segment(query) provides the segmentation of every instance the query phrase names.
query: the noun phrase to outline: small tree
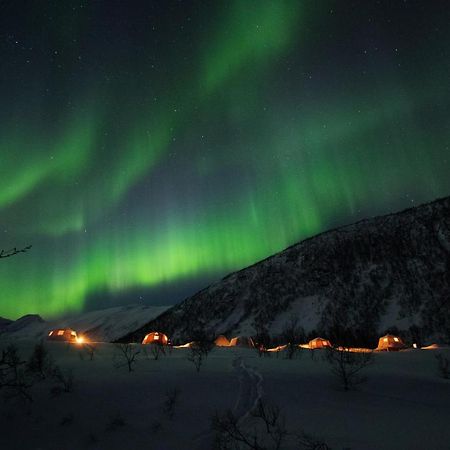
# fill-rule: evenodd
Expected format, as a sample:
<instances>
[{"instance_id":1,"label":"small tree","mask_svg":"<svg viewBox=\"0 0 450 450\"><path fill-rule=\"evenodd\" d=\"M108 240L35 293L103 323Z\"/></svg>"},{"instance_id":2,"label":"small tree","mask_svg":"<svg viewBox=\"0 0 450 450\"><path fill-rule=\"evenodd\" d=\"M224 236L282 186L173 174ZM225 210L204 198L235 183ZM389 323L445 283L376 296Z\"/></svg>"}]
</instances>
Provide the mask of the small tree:
<instances>
[{"instance_id":1,"label":"small tree","mask_svg":"<svg viewBox=\"0 0 450 450\"><path fill-rule=\"evenodd\" d=\"M115 346L119 360L116 362L115 367L118 368L125 366L127 367L129 372L133 372L133 368L137 361L138 355L140 354L140 350L134 345L130 343L116 343Z\"/></svg>"},{"instance_id":2,"label":"small tree","mask_svg":"<svg viewBox=\"0 0 450 450\"><path fill-rule=\"evenodd\" d=\"M347 391L366 381L366 377L361 376L361 372L374 361L372 352L366 353L358 353L350 352L348 348L342 348L338 349L326 348L325 358L329 365L330 365L331 371L338 379L342 385L345 391Z\"/></svg>"}]
</instances>

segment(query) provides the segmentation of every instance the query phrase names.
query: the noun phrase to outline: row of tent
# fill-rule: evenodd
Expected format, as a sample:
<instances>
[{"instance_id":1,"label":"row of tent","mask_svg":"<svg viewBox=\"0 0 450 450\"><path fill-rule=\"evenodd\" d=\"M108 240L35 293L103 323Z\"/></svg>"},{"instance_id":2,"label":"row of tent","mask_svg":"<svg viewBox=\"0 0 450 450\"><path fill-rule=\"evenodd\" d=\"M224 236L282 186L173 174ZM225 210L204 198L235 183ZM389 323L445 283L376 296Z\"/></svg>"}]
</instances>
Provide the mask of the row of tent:
<instances>
[{"instance_id":1,"label":"row of tent","mask_svg":"<svg viewBox=\"0 0 450 450\"><path fill-rule=\"evenodd\" d=\"M235 347L254 348L256 345L251 337L243 336L238 336L229 340L223 335L219 335L215 340L215 345L219 347ZM377 348L374 350L381 351L399 350L407 347L400 337L388 334L380 338ZM48 334L48 340L71 342L82 342L82 340L75 331L69 328L51 330ZM155 331L145 335L142 344L154 344L169 345L169 337L163 333ZM319 337L311 340L306 344L301 344L300 347L304 348L313 349L332 348L332 344L329 340ZM274 351L282 350L286 346L280 346L269 350ZM188 347L193 343L189 343L178 347Z\"/></svg>"},{"instance_id":2,"label":"row of tent","mask_svg":"<svg viewBox=\"0 0 450 450\"><path fill-rule=\"evenodd\" d=\"M219 335L214 342L217 347L237 347L252 348L257 347L251 337L241 336L233 337L230 341L223 335ZM374 350L381 351L393 351L402 349L407 347L406 346L400 337L389 334L379 338L378 347ZM318 337L309 341L308 344L302 344L299 346L303 348L314 349L331 348L333 347L330 341L320 337ZM157 332L153 332L146 335L141 343L146 344L159 343L165 345L169 342L168 338L165 334ZM189 347L193 343L189 343L178 347ZM273 350L281 350L287 346L280 346Z\"/></svg>"},{"instance_id":3,"label":"row of tent","mask_svg":"<svg viewBox=\"0 0 450 450\"><path fill-rule=\"evenodd\" d=\"M215 339L214 344L219 347L232 347L255 348L256 345L252 338L247 336L240 336L234 337L229 341L224 335L220 335ZM141 344L153 344L157 343L159 344L166 345L170 342L168 338L165 334L158 332L150 332L144 338ZM331 347L331 343L327 340L319 337L310 341L307 347L316 349L319 348ZM192 342L175 347L190 347L195 342Z\"/></svg>"}]
</instances>

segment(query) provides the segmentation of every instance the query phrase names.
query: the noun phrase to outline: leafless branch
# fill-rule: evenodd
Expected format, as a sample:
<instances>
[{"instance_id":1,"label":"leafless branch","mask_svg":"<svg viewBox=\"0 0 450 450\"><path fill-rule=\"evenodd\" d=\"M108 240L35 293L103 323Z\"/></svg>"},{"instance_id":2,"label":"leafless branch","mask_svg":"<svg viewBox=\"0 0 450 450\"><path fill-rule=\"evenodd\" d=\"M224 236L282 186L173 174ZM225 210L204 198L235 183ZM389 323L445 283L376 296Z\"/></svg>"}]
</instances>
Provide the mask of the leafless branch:
<instances>
[{"instance_id":1,"label":"leafless branch","mask_svg":"<svg viewBox=\"0 0 450 450\"><path fill-rule=\"evenodd\" d=\"M33 246L29 245L23 248L19 249L18 250L15 246L13 249L7 250L3 250L5 249L0 250L0 258L7 258L16 255L20 253L24 253L31 249L31 247Z\"/></svg>"}]
</instances>

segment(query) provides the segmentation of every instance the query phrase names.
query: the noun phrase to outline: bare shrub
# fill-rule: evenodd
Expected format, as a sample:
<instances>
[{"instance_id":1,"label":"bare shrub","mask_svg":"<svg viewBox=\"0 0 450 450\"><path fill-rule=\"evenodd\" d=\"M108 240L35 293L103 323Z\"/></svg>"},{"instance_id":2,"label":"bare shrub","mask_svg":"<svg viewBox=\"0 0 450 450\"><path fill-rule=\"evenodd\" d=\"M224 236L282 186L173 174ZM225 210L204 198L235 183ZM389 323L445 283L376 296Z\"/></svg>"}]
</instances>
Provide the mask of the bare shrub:
<instances>
[{"instance_id":1,"label":"bare shrub","mask_svg":"<svg viewBox=\"0 0 450 450\"><path fill-rule=\"evenodd\" d=\"M351 352L346 348L335 349L326 347L325 360L329 364L331 371L338 379L345 391L347 391L353 388L357 385L364 382L368 379L360 374L369 365L373 362L373 356L372 352L368 353L357 353Z\"/></svg>"},{"instance_id":2,"label":"bare shrub","mask_svg":"<svg viewBox=\"0 0 450 450\"><path fill-rule=\"evenodd\" d=\"M193 345L189 347L189 352L187 357L188 361L189 361L193 363L195 367L197 372L199 372L201 368L203 362L204 354L201 348L195 345Z\"/></svg>"},{"instance_id":3,"label":"bare shrub","mask_svg":"<svg viewBox=\"0 0 450 450\"><path fill-rule=\"evenodd\" d=\"M450 379L450 361L443 353L439 353L435 355L436 361L437 359L438 372L441 377L445 379Z\"/></svg>"},{"instance_id":4,"label":"bare shrub","mask_svg":"<svg viewBox=\"0 0 450 450\"><path fill-rule=\"evenodd\" d=\"M192 346L197 348L203 355L206 359L211 350L215 347L215 336L213 332L204 329L200 329L195 331L192 335L192 339L193 343Z\"/></svg>"},{"instance_id":5,"label":"bare shrub","mask_svg":"<svg viewBox=\"0 0 450 450\"><path fill-rule=\"evenodd\" d=\"M231 410L221 415L217 413L212 417L212 422L211 426L214 433L214 448L218 450L232 450L241 449L264 450L281 450L286 439L289 434L285 426L285 420L277 406L270 405L260 400L250 415L256 420L255 426L250 430L245 429L240 423L239 418L235 416Z\"/></svg>"},{"instance_id":6,"label":"bare shrub","mask_svg":"<svg viewBox=\"0 0 450 450\"><path fill-rule=\"evenodd\" d=\"M320 439L305 433L300 433L297 437L297 442L301 449L308 450L332 450L324 441Z\"/></svg>"},{"instance_id":7,"label":"bare shrub","mask_svg":"<svg viewBox=\"0 0 450 450\"><path fill-rule=\"evenodd\" d=\"M140 353L140 349L131 343L119 343L115 344L116 351L117 351L115 356L117 360L114 367L118 368L126 366L129 372L133 372L133 368L137 361L138 356Z\"/></svg>"},{"instance_id":8,"label":"bare shrub","mask_svg":"<svg viewBox=\"0 0 450 450\"><path fill-rule=\"evenodd\" d=\"M270 356L270 352L267 351L271 344L271 338L268 332L265 324L261 320L257 320L254 324L256 334L252 337L255 344L255 349L259 357L266 356Z\"/></svg>"},{"instance_id":9,"label":"bare shrub","mask_svg":"<svg viewBox=\"0 0 450 450\"><path fill-rule=\"evenodd\" d=\"M26 247L18 249L15 247L11 249L7 250L2 249L1 251L0 249L0 259L3 258L7 258L16 255L20 253L24 253L28 251L32 246L30 245L26 246Z\"/></svg>"},{"instance_id":10,"label":"bare shrub","mask_svg":"<svg viewBox=\"0 0 450 450\"><path fill-rule=\"evenodd\" d=\"M164 403L163 407L163 411L165 415L169 420L173 420L175 413L175 409L179 402L179 397L181 392L179 388L175 387L176 388L166 390Z\"/></svg>"},{"instance_id":11,"label":"bare shrub","mask_svg":"<svg viewBox=\"0 0 450 450\"><path fill-rule=\"evenodd\" d=\"M64 370L59 367L60 366L55 366L52 371L52 375L53 379L59 383L51 388L51 392L52 396L57 396L63 393L68 393L73 392L74 388L74 378L72 370L68 369Z\"/></svg>"},{"instance_id":12,"label":"bare shrub","mask_svg":"<svg viewBox=\"0 0 450 450\"><path fill-rule=\"evenodd\" d=\"M90 361L93 361L96 353L97 353L97 347L95 344L89 343L87 343L83 345L82 349L83 351L87 356Z\"/></svg>"},{"instance_id":13,"label":"bare shrub","mask_svg":"<svg viewBox=\"0 0 450 450\"><path fill-rule=\"evenodd\" d=\"M293 359L298 352L299 348L299 343L304 340L305 334L303 328L299 325L299 321L298 317L293 315L286 323L281 334L282 339L286 342L286 352L285 354L287 359Z\"/></svg>"},{"instance_id":14,"label":"bare shrub","mask_svg":"<svg viewBox=\"0 0 450 450\"><path fill-rule=\"evenodd\" d=\"M30 390L32 386L32 382L27 378L25 368L26 362L21 359L17 347L13 344L9 344L7 348L2 350L0 361L0 390L4 389L6 398L19 397L30 402L32 401L32 396Z\"/></svg>"},{"instance_id":15,"label":"bare shrub","mask_svg":"<svg viewBox=\"0 0 450 450\"><path fill-rule=\"evenodd\" d=\"M159 359L160 356L165 356L166 354L164 346L160 343L156 342L148 345L144 347L144 351L147 356L150 355L155 361Z\"/></svg>"},{"instance_id":16,"label":"bare shrub","mask_svg":"<svg viewBox=\"0 0 450 450\"><path fill-rule=\"evenodd\" d=\"M35 345L33 352L30 357L27 363L26 368L29 373L37 376L42 379L44 379L49 375L51 375L53 367L53 361L42 339L38 344Z\"/></svg>"},{"instance_id":17,"label":"bare shrub","mask_svg":"<svg viewBox=\"0 0 450 450\"><path fill-rule=\"evenodd\" d=\"M322 440L316 439L304 433L292 433L286 428L285 419L279 407L268 403L260 398L250 415L254 422L245 426L240 419L229 410L223 414L215 413L212 418L211 424L211 428L214 434L214 439L213 450L281 450L287 448L297 448L307 450L331 450Z\"/></svg>"}]
</instances>

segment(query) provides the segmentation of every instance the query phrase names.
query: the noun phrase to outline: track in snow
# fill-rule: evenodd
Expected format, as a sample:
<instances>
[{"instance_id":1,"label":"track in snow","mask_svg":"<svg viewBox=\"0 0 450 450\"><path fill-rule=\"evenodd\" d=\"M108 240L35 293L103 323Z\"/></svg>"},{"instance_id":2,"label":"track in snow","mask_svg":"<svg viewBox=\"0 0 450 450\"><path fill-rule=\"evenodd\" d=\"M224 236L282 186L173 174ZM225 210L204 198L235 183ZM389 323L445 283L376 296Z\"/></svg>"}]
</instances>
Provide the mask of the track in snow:
<instances>
[{"instance_id":1,"label":"track in snow","mask_svg":"<svg viewBox=\"0 0 450 450\"><path fill-rule=\"evenodd\" d=\"M262 375L256 370L245 365L243 357L238 357L233 360L232 364L239 381L239 392L234 406L232 410L233 414L238 418L239 422L245 420L256 406L262 395L263 389L262 387L263 379ZM195 440L198 443L196 448L199 450L209 450L211 447L211 442L213 437L213 433L209 431L198 436Z\"/></svg>"}]
</instances>

